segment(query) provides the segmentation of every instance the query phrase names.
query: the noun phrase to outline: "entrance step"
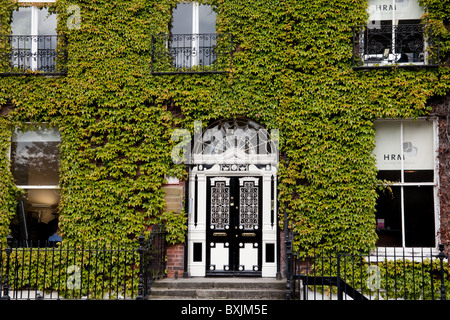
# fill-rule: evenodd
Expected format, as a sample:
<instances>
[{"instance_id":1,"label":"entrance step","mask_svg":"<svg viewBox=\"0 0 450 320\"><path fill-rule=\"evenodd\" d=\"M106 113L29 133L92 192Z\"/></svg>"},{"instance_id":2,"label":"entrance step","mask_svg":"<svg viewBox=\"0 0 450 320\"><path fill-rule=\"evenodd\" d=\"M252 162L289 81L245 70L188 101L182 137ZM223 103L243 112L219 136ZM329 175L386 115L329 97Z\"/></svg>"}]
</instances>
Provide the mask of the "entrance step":
<instances>
[{"instance_id":1,"label":"entrance step","mask_svg":"<svg viewBox=\"0 0 450 320\"><path fill-rule=\"evenodd\" d=\"M168 300L201 299L210 300L221 299L244 300L284 300L286 292L286 279L278 280L274 278L240 278L236 277L230 278L197 278L170 279L164 279L155 281L152 286L148 299L153 300Z\"/></svg>"}]
</instances>

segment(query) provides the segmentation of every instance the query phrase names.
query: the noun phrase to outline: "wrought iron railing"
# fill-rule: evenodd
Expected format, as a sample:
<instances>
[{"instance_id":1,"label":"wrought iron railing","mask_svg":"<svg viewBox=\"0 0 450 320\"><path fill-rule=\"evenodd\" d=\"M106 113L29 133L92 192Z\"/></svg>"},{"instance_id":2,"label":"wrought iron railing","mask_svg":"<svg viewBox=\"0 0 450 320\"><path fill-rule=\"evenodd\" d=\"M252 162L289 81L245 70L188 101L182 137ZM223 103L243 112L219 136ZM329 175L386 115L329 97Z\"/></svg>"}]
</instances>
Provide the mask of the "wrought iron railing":
<instances>
[{"instance_id":1,"label":"wrought iron railing","mask_svg":"<svg viewBox=\"0 0 450 320\"><path fill-rule=\"evenodd\" d=\"M67 42L65 36L59 35L0 35L0 75L21 75L25 74L62 75L67 73Z\"/></svg>"},{"instance_id":2,"label":"wrought iron railing","mask_svg":"<svg viewBox=\"0 0 450 320\"><path fill-rule=\"evenodd\" d=\"M430 67L438 66L439 60L439 38L432 37L432 30L421 24L416 24L412 25L375 25L353 28L353 68L375 68L396 66L405 67L415 67L419 66Z\"/></svg>"},{"instance_id":3,"label":"wrought iron railing","mask_svg":"<svg viewBox=\"0 0 450 320\"><path fill-rule=\"evenodd\" d=\"M438 254L432 250L413 248L392 250L378 249L370 253L361 254L333 253L318 251L308 254L293 254L288 250L287 259L288 265L286 299L313 300L446 300L446 294L450 289L450 268L447 257L444 253L444 246L440 245Z\"/></svg>"},{"instance_id":4,"label":"wrought iron railing","mask_svg":"<svg viewBox=\"0 0 450 320\"><path fill-rule=\"evenodd\" d=\"M140 245L138 250L140 265L140 271L137 300L141 300L149 295L154 280L164 278L166 275L166 260L167 248L165 239L166 231L164 225L154 225L151 233L148 239L141 235L139 238Z\"/></svg>"},{"instance_id":5,"label":"wrought iron railing","mask_svg":"<svg viewBox=\"0 0 450 320\"><path fill-rule=\"evenodd\" d=\"M231 67L232 61L232 52L233 43L231 34L225 34L216 33L212 34L161 34L152 36L152 74L191 73L220 73L225 72Z\"/></svg>"},{"instance_id":6,"label":"wrought iron railing","mask_svg":"<svg viewBox=\"0 0 450 320\"><path fill-rule=\"evenodd\" d=\"M67 243L63 240L60 244L55 245L47 242L21 242L13 241L12 237L8 237L6 247L0 246L0 300L86 300L113 299L117 300L144 299L149 295L153 280L165 277L166 244L165 239L166 233L164 227L156 226L152 231L148 239L143 236L139 237L139 247L132 245L109 244L101 245L89 245L77 243Z\"/></svg>"}]
</instances>

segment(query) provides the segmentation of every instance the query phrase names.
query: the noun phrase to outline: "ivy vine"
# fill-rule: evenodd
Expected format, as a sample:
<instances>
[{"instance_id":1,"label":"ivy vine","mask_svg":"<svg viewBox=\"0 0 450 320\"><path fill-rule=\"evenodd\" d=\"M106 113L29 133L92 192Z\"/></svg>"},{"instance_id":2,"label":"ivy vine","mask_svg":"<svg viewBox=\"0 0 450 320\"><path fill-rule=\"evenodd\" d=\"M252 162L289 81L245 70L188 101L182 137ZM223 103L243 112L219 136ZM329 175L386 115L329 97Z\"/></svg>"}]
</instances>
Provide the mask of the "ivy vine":
<instances>
[{"instance_id":1,"label":"ivy vine","mask_svg":"<svg viewBox=\"0 0 450 320\"><path fill-rule=\"evenodd\" d=\"M279 166L278 189L280 226L286 211L290 227L297 235L295 247L346 250L362 250L375 246L376 167L372 154L374 143L373 120L377 118L413 118L430 114L429 99L447 93L450 87L449 68L445 64L449 52L448 0L422 0L428 9L427 19L435 26L434 32L441 37L442 66L435 69L401 69L352 71L352 27L364 24L367 18L367 0L312 1L276 0L213 0L200 2L212 5L217 12L217 32L232 33L235 52L231 68L226 74L151 75L151 34L168 33L174 0L85 1L81 0L60 0L51 4L58 13L58 32L68 36L68 75L59 77L13 76L0 78L0 236L2 240L7 236L19 193L9 169L8 153L12 129L26 122L36 123L45 122L59 127L61 134L60 182L61 196L59 207L61 233L66 241L99 242L136 242L136 237L152 223L167 222L173 244L183 242L186 214L165 213L164 192L165 175L186 179L185 167L172 162L170 156L174 143L170 138L174 128L185 128L193 132L194 120L206 123L214 119L244 116L259 122L268 129L280 129L280 151L283 156ZM10 0L0 0L0 31L8 33L11 11L19 4ZM78 28L68 28L66 22L72 14L68 7L79 5L81 21Z\"/></svg>"}]
</instances>

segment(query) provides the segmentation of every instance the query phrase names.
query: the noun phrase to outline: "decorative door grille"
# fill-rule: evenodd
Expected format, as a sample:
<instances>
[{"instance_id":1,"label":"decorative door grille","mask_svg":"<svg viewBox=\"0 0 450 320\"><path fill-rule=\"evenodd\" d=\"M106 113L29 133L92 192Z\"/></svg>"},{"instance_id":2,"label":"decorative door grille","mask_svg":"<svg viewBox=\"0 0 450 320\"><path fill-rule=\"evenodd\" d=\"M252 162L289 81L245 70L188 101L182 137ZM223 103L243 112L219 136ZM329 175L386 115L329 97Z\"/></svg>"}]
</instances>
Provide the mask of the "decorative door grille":
<instances>
[{"instance_id":1,"label":"decorative door grille","mask_svg":"<svg viewBox=\"0 0 450 320\"><path fill-rule=\"evenodd\" d=\"M211 228L216 229L224 229L229 226L230 206L230 188L225 185L227 184L223 181L218 181L215 185L211 187Z\"/></svg>"},{"instance_id":2,"label":"decorative door grille","mask_svg":"<svg viewBox=\"0 0 450 320\"><path fill-rule=\"evenodd\" d=\"M259 216L258 207L259 206L258 201L258 189L253 181L245 181L243 187L240 187L240 207L239 220L240 226L244 229L251 229L258 228L258 221Z\"/></svg>"}]
</instances>

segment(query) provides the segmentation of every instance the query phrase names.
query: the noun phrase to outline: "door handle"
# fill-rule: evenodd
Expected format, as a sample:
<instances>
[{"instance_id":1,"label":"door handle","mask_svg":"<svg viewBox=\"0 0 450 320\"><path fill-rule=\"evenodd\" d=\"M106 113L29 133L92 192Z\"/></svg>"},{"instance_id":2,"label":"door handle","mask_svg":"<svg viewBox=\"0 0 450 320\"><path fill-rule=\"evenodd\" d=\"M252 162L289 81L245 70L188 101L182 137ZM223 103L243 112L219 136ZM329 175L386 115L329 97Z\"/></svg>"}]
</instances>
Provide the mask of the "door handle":
<instances>
[{"instance_id":1,"label":"door handle","mask_svg":"<svg viewBox=\"0 0 450 320\"><path fill-rule=\"evenodd\" d=\"M242 233L242 236L245 237L256 237L256 233Z\"/></svg>"},{"instance_id":2,"label":"door handle","mask_svg":"<svg viewBox=\"0 0 450 320\"><path fill-rule=\"evenodd\" d=\"M213 236L227 236L227 233L225 232L215 232L214 231Z\"/></svg>"}]
</instances>

